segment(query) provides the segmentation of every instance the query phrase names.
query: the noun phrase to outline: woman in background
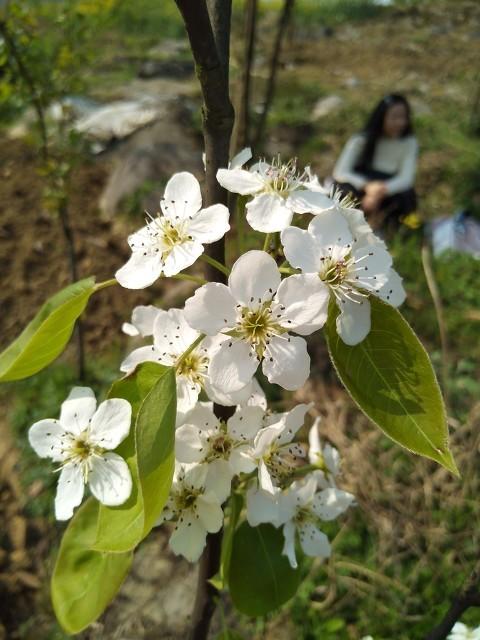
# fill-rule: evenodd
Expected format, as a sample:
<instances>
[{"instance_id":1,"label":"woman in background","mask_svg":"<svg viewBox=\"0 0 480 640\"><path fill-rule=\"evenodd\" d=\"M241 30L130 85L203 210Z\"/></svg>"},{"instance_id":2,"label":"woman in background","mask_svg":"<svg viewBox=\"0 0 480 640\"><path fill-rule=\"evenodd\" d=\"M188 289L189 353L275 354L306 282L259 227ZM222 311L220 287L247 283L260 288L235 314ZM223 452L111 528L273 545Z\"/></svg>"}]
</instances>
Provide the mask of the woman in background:
<instances>
[{"instance_id":1,"label":"woman in background","mask_svg":"<svg viewBox=\"0 0 480 640\"><path fill-rule=\"evenodd\" d=\"M414 186L418 145L413 133L410 106L402 95L392 94L383 98L371 114L362 133L352 136L345 146L335 166L333 174L335 185L342 195L350 195L359 201L373 227L378 228L382 226L397 227L401 218L414 211L416 207L416 197Z\"/></svg>"}]
</instances>

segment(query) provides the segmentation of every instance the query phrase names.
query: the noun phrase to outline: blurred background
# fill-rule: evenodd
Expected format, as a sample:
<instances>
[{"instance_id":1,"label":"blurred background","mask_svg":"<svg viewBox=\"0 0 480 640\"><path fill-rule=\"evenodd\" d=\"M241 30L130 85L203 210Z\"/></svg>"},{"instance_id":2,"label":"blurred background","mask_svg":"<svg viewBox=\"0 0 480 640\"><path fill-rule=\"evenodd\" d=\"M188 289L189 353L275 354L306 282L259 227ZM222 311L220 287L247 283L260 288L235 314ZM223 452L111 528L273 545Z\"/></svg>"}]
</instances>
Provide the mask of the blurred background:
<instances>
[{"instance_id":1,"label":"blurred background","mask_svg":"<svg viewBox=\"0 0 480 640\"><path fill-rule=\"evenodd\" d=\"M309 165L322 180L328 177L348 137L362 129L369 113L384 94L401 93L409 99L420 150L416 180L418 207L387 239L409 296L401 311L421 338L436 367L447 404L453 451L463 477L459 481L434 464L407 454L370 425L348 399L330 367L322 336L309 340L313 375L304 390L272 399L280 405L312 399L322 419L323 437L338 447L344 460L342 486L357 495L358 504L340 524L328 525L336 553L327 564L313 562L296 598L275 615L255 623L233 614L226 598L214 619L213 639L227 626L245 638L300 640L359 639L367 635L384 640L420 640L440 619L479 558L480 331L478 292L480 277L480 4L469 0L258 0L250 83L244 81L253 2L233 0L230 88L243 128L235 134L237 150L246 141L254 142L257 155L296 157L300 166ZM0 5L0 348L8 346L48 297L73 280L95 274L99 281L110 278L129 256L126 236L143 224L144 210L155 213L167 179L178 170L202 173L201 98L188 43L174 0L4 0ZM48 581L63 526L54 522L52 504L56 476L30 451L25 433L34 420L55 416L70 387L81 379L103 395L117 375L121 358L134 344L120 329L136 304L181 305L192 290L189 282L160 282L147 291L105 290L91 301L80 332L60 359L32 380L0 386L0 639L59 640L67 637L55 622L49 601ZM133 572L103 618L79 638L90 639L184 638L195 585L195 569L169 552L164 532L156 530L138 550ZM480 611L471 608L462 619L471 626L480 626ZM238 254L235 233L227 249L232 259Z\"/></svg>"}]
</instances>

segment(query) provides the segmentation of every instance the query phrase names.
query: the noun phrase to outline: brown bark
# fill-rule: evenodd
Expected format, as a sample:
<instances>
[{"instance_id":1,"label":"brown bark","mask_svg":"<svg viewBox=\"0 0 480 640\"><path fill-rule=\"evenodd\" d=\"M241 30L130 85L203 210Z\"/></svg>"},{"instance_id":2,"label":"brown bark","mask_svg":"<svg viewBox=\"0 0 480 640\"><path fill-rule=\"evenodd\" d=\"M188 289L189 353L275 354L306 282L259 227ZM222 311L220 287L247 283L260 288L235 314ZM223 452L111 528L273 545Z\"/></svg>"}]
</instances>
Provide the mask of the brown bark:
<instances>
[{"instance_id":1,"label":"brown bark","mask_svg":"<svg viewBox=\"0 0 480 640\"><path fill-rule=\"evenodd\" d=\"M228 204L228 194L216 180L217 169L228 166L230 140L233 126L234 114L229 94L229 56L231 0L175 0L182 15L188 35L203 96L203 104L202 108L206 173L204 193L204 205L208 206L218 203ZM191 640L206 640L213 614L215 610L218 592L209 581L218 571L220 563L222 532L207 535L207 544L200 561L197 590L192 619L192 628L190 636ZM210 256L221 263L225 263L225 244L224 239L208 246L207 252ZM222 419L227 419L233 412L233 408L214 405L215 414ZM225 281L225 276L208 266L208 277L210 281Z\"/></svg>"},{"instance_id":2,"label":"brown bark","mask_svg":"<svg viewBox=\"0 0 480 640\"><path fill-rule=\"evenodd\" d=\"M480 564L473 572L461 591L455 598L440 624L431 631L425 638L425 640L445 640L448 636L453 627L467 609L471 607L480 607L480 593L479 589L480 571Z\"/></svg>"}]
</instances>

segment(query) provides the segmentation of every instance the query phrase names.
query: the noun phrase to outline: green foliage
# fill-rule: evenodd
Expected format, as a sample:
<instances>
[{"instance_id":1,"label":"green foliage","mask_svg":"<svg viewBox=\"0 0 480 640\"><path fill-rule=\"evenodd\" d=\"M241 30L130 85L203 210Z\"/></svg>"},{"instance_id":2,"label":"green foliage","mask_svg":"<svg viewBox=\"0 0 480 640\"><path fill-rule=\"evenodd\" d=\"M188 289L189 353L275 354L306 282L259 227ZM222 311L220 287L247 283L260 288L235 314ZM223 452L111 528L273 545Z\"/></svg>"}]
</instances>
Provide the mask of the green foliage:
<instances>
[{"instance_id":1,"label":"green foliage","mask_svg":"<svg viewBox=\"0 0 480 640\"><path fill-rule=\"evenodd\" d=\"M224 527L224 531L222 539L222 543L220 567L221 580L222 586L228 584L233 541L238 522L243 506L243 496L239 493L232 493L229 504L229 515L227 524Z\"/></svg>"},{"instance_id":2,"label":"green foliage","mask_svg":"<svg viewBox=\"0 0 480 640\"><path fill-rule=\"evenodd\" d=\"M251 616L262 616L278 608L287 601L294 596L300 582L301 576L301 569L292 569L286 557L281 554L283 546L283 532L268 524L263 524L256 527L250 527L247 522L243 522L234 534L231 556L230 569L228 579L231 598L236 608L241 612Z\"/></svg>"},{"instance_id":3,"label":"green foliage","mask_svg":"<svg viewBox=\"0 0 480 640\"><path fill-rule=\"evenodd\" d=\"M66 530L61 544L52 578L51 591L53 605L56 616L62 627L69 633L78 633L96 620L116 594L128 572L132 559L132 553L99 553L90 549L95 538L98 509L98 503L91 498L77 512Z\"/></svg>"},{"instance_id":4,"label":"green foliage","mask_svg":"<svg viewBox=\"0 0 480 640\"><path fill-rule=\"evenodd\" d=\"M448 430L444 404L428 355L413 331L396 309L374 297L370 297L372 330L359 345L347 346L336 332L336 306L331 306L326 327L326 334L330 355L343 384L365 414L391 438L409 450L437 461L453 473L459 474L448 446Z\"/></svg>"},{"instance_id":5,"label":"green foliage","mask_svg":"<svg viewBox=\"0 0 480 640\"><path fill-rule=\"evenodd\" d=\"M175 375L173 369L147 362L140 364L132 374L115 383L110 390L109 397L113 398L117 397L126 399L131 403L136 426L118 449L118 454L125 458L130 469L133 482L132 494L124 504L117 507L100 506L97 531L94 548L103 551L123 552L132 549L148 534L158 518L168 498L174 470L174 440L176 409L176 396Z\"/></svg>"},{"instance_id":6,"label":"green foliage","mask_svg":"<svg viewBox=\"0 0 480 640\"><path fill-rule=\"evenodd\" d=\"M0 356L0 382L17 380L31 376L47 366L57 358L64 349L73 331L75 322L84 310L90 297L95 290L95 279L91 277L72 284L62 290L47 301L21 334Z\"/></svg>"}]
</instances>

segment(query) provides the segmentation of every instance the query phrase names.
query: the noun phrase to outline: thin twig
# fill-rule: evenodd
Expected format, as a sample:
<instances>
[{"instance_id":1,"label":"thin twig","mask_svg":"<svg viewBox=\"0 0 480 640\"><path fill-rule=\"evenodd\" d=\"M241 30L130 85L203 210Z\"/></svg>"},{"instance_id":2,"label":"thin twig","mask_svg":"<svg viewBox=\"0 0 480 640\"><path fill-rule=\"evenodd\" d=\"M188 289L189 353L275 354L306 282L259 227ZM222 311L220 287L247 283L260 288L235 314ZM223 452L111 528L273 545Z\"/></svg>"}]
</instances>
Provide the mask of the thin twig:
<instances>
[{"instance_id":1,"label":"thin twig","mask_svg":"<svg viewBox=\"0 0 480 640\"><path fill-rule=\"evenodd\" d=\"M256 150L264 137L268 114L272 105L275 90L276 78L284 36L288 27L294 4L294 0L284 0L283 10L279 19L276 37L269 68L269 74L263 107L257 127L253 145Z\"/></svg>"},{"instance_id":2,"label":"thin twig","mask_svg":"<svg viewBox=\"0 0 480 640\"><path fill-rule=\"evenodd\" d=\"M245 18L244 35L245 49L236 107L235 127L232 139L232 156L250 143L250 105L251 83L251 73L253 64L255 47L257 14L258 0L246 0L245 7Z\"/></svg>"},{"instance_id":3,"label":"thin twig","mask_svg":"<svg viewBox=\"0 0 480 640\"><path fill-rule=\"evenodd\" d=\"M443 310L443 306L440 293L433 269L431 253L430 249L425 242L422 247L421 254L423 268L428 287L433 301L439 330L441 347L442 367L442 378L445 401L448 409L449 406L448 380L449 374L449 366L450 360L448 338Z\"/></svg>"}]
</instances>

